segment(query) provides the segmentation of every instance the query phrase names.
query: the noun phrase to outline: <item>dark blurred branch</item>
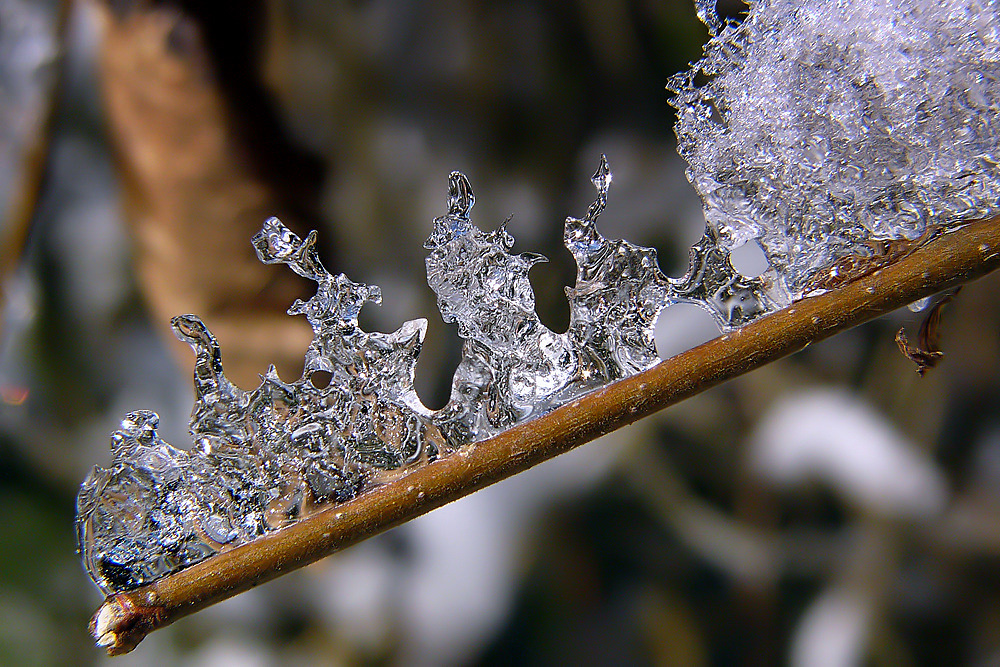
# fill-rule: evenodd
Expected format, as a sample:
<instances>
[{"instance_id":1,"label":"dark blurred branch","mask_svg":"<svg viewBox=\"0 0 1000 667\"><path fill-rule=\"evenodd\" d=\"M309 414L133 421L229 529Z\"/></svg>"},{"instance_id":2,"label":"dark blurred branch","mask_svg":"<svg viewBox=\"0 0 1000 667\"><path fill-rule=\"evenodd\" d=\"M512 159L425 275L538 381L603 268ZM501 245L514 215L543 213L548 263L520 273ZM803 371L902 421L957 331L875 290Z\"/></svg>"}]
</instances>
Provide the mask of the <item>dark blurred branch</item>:
<instances>
[{"instance_id":1,"label":"dark blurred branch","mask_svg":"<svg viewBox=\"0 0 1000 667\"><path fill-rule=\"evenodd\" d=\"M5 104L32 119L27 125L30 131L18 137L19 145L4 144L0 147L18 160L20 167L10 185L11 191L3 209L0 213L4 218L0 228L0 303L6 302L9 280L20 262L26 246L42 188L48 159L52 127L55 119L64 72L64 50L70 5L70 0L63 0L58 7L58 13L53 21L52 32L59 38L60 50L55 62L50 64L51 72L43 71L33 73L39 92L37 105L30 105L30 92L22 89L4 92ZM4 328L4 309L0 308L0 334Z\"/></svg>"},{"instance_id":2,"label":"dark blurred branch","mask_svg":"<svg viewBox=\"0 0 1000 667\"><path fill-rule=\"evenodd\" d=\"M296 377L301 370L301 352L312 338L306 323L283 315L294 298L311 296L311 286L293 274L277 274L258 262L248 240L268 216L277 215L299 234L318 226L318 202L324 167L288 140L272 100L260 81L263 1L202 3L179 0L119 0L96 3L104 27L100 67L108 117L124 181L140 288L156 320L165 324L176 313L196 312L203 316L228 350L227 372L238 385L255 386L259 370L273 360L283 376Z\"/></svg>"},{"instance_id":3,"label":"dark blurred branch","mask_svg":"<svg viewBox=\"0 0 1000 667\"><path fill-rule=\"evenodd\" d=\"M94 618L91 629L98 642L112 654L128 653L149 631L395 526L723 382L802 349L808 345L930 295L983 276L1000 266L1000 217L967 225L936 237L908 255L850 284L795 304L663 362L649 370L586 395L557 410L408 473L349 502L321 511L288 527L213 557L131 592L108 597Z\"/></svg>"}]
</instances>

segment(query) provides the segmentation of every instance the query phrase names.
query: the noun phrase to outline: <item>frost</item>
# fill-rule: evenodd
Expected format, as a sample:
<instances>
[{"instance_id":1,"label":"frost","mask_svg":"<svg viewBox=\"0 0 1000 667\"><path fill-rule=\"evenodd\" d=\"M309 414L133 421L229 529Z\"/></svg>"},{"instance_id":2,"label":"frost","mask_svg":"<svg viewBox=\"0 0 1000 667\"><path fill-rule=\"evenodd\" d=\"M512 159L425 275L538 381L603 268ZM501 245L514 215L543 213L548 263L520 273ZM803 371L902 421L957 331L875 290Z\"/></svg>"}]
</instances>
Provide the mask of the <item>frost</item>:
<instances>
[{"instance_id":1,"label":"frost","mask_svg":"<svg viewBox=\"0 0 1000 667\"><path fill-rule=\"evenodd\" d=\"M888 252L887 242L917 239L930 228L993 215L1000 210L1000 149L1000 4L986 0L874 0L863 2L752 0L746 21L721 25L711 0L697 0L698 13L713 34L700 61L671 80L680 153L689 163L688 178L702 197L709 223L730 249L757 238L792 300L812 290L823 273L837 273L839 261L880 257Z\"/></svg>"}]
</instances>

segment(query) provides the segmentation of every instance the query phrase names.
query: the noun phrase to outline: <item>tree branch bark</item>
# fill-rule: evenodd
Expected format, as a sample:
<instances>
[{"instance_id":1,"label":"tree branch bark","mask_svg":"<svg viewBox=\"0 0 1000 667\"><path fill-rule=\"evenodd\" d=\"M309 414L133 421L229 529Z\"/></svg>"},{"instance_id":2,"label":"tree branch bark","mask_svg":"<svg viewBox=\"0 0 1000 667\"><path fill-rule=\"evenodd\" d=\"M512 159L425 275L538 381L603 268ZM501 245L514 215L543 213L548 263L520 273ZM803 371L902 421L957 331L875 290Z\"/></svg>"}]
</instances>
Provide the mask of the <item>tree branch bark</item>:
<instances>
[{"instance_id":1,"label":"tree branch bark","mask_svg":"<svg viewBox=\"0 0 1000 667\"><path fill-rule=\"evenodd\" d=\"M405 474L396 481L370 491L349 502L330 507L281 530L225 552L133 591L108 597L91 622L91 632L110 655L129 652L150 631L395 526L728 380L807 347L811 344L920 299L986 275L1000 266L1000 221L999 217L969 224L938 236L899 260L825 294L803 300L663 362L649 370L594 391L550 413Z\"/></svg>"}]
</instances>

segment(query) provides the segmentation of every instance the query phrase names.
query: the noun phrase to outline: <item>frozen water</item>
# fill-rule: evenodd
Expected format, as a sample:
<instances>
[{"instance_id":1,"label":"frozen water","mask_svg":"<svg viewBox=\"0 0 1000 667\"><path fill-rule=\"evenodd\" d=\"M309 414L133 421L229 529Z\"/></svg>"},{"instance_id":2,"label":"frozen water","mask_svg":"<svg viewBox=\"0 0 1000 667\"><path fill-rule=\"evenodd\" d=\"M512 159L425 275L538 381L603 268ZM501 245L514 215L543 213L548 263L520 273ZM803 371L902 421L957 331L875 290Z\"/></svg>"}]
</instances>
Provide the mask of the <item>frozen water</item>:
<instances>
[{"instance_id":1,"label":"frozen water","mask_svg":"<svg viewBox=\"0 0 1000 667\"><path fill-rule=\"evenodd\" d=\"M658 268L655 250L603 237L595 225L606 204L612 173L603 157L593 181L599 194L583 218L567 218L564 241L579 265L576 285L567 289L571 316L567 333L552 332L539 321L527 271L544 257L509 252L515 242L503 226L485 233L470 221L475 198L467 178L456 171L449 177L448 212L435 220L428 241L427 275L445 321L456 324L465 344L448 404L436 413L424 407L413 389L414 369L426 328L426 320L409 321L392 334L362 331L356 318L365 301L380 302L380 289L328 273L315 253L315 231L302 240L272 217L252 241L262 262L283 264L319 285L315 297L293 303L288 313L305 315L314 330L302 377L289 384L268 368L258 389L245 392L226 379L216 338L195 315L174 317L175 334L194 348L196 400L191 418L192 450L175 449L157 436L157 416L145 410L129 414L112 437L113 462L109 468L94 468L77 498L80 547L90 574L105 592L126 590L287 525L318 509L353 498L399 471L426 462L548 411L590 390L657 364L653 331L661 309L676 302L695 303L710 312L724 330L737 326L769 309L768 278L745 279L734 268L712 229L692 250L690 271L679 279L668 278ZM330 375L329 383L313 382L314 373Z\"/></svg>"},{"instance_id":2,"label":"frozen water","mask_svg":"<svg viewBox=\"0 0 1000 667\"><path fill-rule=\"evenodd\" d=\"M717 12L717 0L694 0L697 17L708 27L710 35L715 36L722 28L722 24Z\"/></svg>"},{"instance_id":3,"label":"frozen water","mask_svg":"<svg viewBox=\"0 0 1000 667\"><path fill-rule=\"evenodd\" d=\"M319 506L352 498L363 488L380 483L380 474L435 457L444 441L413 390L413 369L427 323L422 320L406 323L393 334L363 332L356 319L363 302L379 300L379 289L326 273L314 251L315 234L302 241L272 217L253 241L261 260L270 263L281 262L319 283L317 294L307 302L297 301L288 312L305 314L317 334L307 352L304 376L294 383L284 383L271 367L256 390L245 392L226 380L216 339L196 316L179 316L172 323L177 336L191 345L196 355L194 374L196 397L190 428L195 447L188 452L175 449L157 437L157 415L143 411L129 414L112 438L113 465L108 469L96 468L84 483L78 499L78 526L81 548L91 576L106 591L126 590L295 521ZM319 389L311 376L319 370L331 373L331 382Z\"/></svg>"},{"instance_id":4,"label":"frozen water","mask_svg":"<svg viewBox=\"0 0 1000 667\"><path fill-rule=\"evenodd\" d=\"M658 363L653 331L661 310L677 303L692 303L708 311L726 332L810 292L821 290L867 262L886 261L899 251L894 242L915 240L931 230L997 212L1000 81L1000 25L997 2L874 0L853 5L847 2L755 0L743 24L719 22L712 0L697 0L698 12L713 33L702 60L672 81L680 152L689 162L688 176L703 198L708 223L704 237L691 248L689 271L678 279L660 271L654 250L601 236L595 223L605 208L612 175L604 157L593 178L598 196L583 217L566 219L564 239L577 264L576 284L567 290L571 321L565 334L551 331L539 321L527 272L543 256L510 253L514 240L503 226L485 233L470 220L475 201L470 182L456 171L449 178L447 214L435 219L428 242L427 274L444 321L455 324L465 343L448 404L436 412L424 407L413 389L414 369L427 321L409 321L392 334L362 331L356 318L365 301L380 302L380 290L325 271L315 251L315 231L302 240L272 217L252 241L265 263L282 263L318 284L316 296L293 304L288 313L305 315L314 330L301 379L285 383L271 367L254 391L243 391L226 380L216 339L195 315L174 318L174 332L194 348L196 401L189 426L195 447L179 451L159 438L155 413L131 412L112 436L112 465L94 469L79 491L77 524L81 551L92 578L106 593L128 590L299 520L312 512L355 497L403 472L561 406L581 394ZM770 266L756 278L746 277L734 268L729 253L751 240L761 246ZM319 371L330 381L313 382Z\"/></svg>"},{"instance_id":5,"label":"frozen water","mask_svg":"<svg viewBox=\"0 0 1000 667\"><path fill-rule=\"evenodd\" d=\"M849 262L885 256L888 241L917 239L931 228L996 214L1000 197L1000 121L1000 3L988 0L873 0L862 2L830 2L826 0L751 0L749 14L741 24L721 24L711 0L697 0L698 13L713 34L700 61L671 80L680 153L689 163L688 178L702 197L708 221L727 248L757 238L792 300L816 288L841 259Z\"/></svg>"}]
</instances>

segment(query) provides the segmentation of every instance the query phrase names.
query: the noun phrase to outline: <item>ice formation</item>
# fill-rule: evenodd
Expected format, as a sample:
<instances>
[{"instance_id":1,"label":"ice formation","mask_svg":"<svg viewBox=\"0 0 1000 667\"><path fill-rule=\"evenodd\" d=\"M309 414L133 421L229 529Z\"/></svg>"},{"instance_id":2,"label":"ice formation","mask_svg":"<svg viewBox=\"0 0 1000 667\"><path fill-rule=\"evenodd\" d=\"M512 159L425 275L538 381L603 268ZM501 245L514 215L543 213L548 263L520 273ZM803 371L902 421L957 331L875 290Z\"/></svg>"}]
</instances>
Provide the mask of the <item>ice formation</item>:
<instances>
[{"instance_id":1,"label":"ice formation","mask_svg":"<svg viewBox=\"0 0 1000 667\"><path fill-rule=\"evenodd\" d=\"M572 319L567 333L552 332L539 321L527 274L541 256L509 254L514 240L503 227L484 233L469 218L475 200L469 181L457 171L450 176L447 214L436 219L426 244L428 280L445 321L456 324L465 344L448 405L435 413L422 405L413 388L414 368L426 328L426 320L408 321L393 334L363 332L356 319L364 302L381 300L380 289L327 273L315 252L315 231L303 241L273 217L252 240L261 261L282 264L319 284L315 297L294 303L288 313L306 315L314 330L301 379L284 383L270 367L256 390L244 391L226 380L216 339L196 316L174 317L174 332L194 348L196 400L189 427L195 447L186 451L168 445L157 434L158 416L146 410L128 414L112 437L113 462L109 468L95 467L79 491L77 526L81 551L92 578L106 593L128 590L291 523L316 510L349 499L406 471L552 409L594 388L649 368L658 361L652 331L662 307L679 302L697 303L712 313L724 329L738 326L770 308L766 278L748 279L737 273L711 233L692 249L691 270L679 280L666 277L658 268L655 250L603 237L594 224L604 208L612 175L604 158L593 179L599 196L582 219L566 219L565 242L579 265L576 286L567 289ZM318 370L330 374L329 384L313 381Z\"/></svg>"},{"instance_id":2,"label":"ice formation","mask_svg":"<svg viewBox=\"0 0 1000 667\"><path fill-rule=\"evenodd\" d=\"M815 0L750 0L748 17L741 24L719 22L714 0L696 0L699 15L713 34L702 59L670 81L678 114L676 128L680 154L689 162L688 177L703 199L707 218L728 248L753 240L759 242L791 299L807 293L841 262L884 254L890 241L917 239L929 229L996 214L1000 208L1000 4L993 0L866 0L862 2Z\"/></svg>"},{"instance_id":3,"label":"ice formation","mask_svg":"<svg viewBox=\"0 0 1000 667\"><path fill-rule=\"evenodd\" d=\"M564 241L578 264L576 284L567 290L571 320L566 333L549 331L537 317L527 272L542 256L510 253L514 241L503 227L484 233L469 218L475 201L469 181L460 173L450 174L447 214L435 219L428 242L427 275L445 321L456 324L465 344L449 402L437 412L423 406L413 388L414 366L426 328L425 320L409 321L392 334L364 332L356 319L363 303L381 300L380 289L327 273L314 250L315 232L301 240L272 217L253 241L262 262L283 264L319 284L315 297L294 303L289 313L306 315L315 332L301 379L285 383L271 367L254 391L243 391L226 380L216 339L196 316L175 317L174 332L194 348L196 401L191 420L192 450L176 449L159 438L155 413L133 411L112 436L113 464L94 468L79 492L77 530L86 567L97 585L109 593L133 589L403 475L408 470L547 412L588 391L649 368L658 361L652 331L662 308L685 301L710 311L725 332L828 284L846 262L882 261L893 252L889 242L913 240L933 229L997 212L1000 81L1000 3L973 0L848 2L755 0L743 24L721 23L710 0L698 0L698 13L714 32L703 59L672 81L680 151L690 164L688 175L705 202L706 234L691 250L690 269L682 278L668 278L657 267L655 251L601 236L595 225L605 206L612 175L604 159L593 179L599 194L583 218L567 218ZM758 278L745 278L730 263L729 251L750 240L761 243L771 267Z\"/></svg>"}]
</instances>

